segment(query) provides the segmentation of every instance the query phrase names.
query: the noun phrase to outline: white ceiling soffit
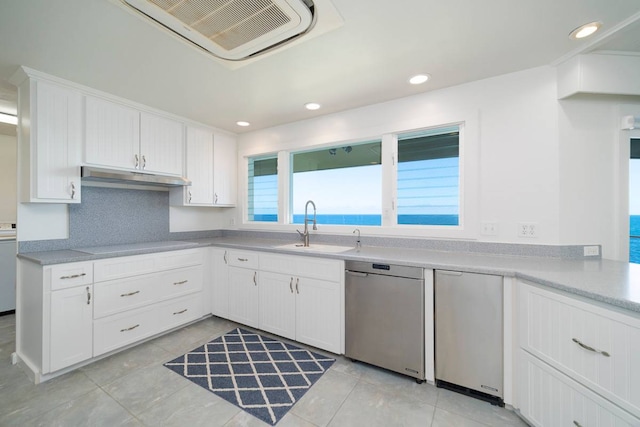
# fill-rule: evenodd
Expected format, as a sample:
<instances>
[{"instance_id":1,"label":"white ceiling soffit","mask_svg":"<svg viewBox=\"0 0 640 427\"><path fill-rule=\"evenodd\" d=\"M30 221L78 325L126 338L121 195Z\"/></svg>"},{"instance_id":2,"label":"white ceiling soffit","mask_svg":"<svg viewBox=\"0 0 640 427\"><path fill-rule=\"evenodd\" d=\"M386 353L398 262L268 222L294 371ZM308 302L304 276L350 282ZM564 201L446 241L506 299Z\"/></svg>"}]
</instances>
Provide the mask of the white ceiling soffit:
<instances>
[{"instance_id":1,"label":"white ceiling soffit","mask_svg":"<svg viewBox=\"0 0 640 427\"><path fill-rule=\"evenodd\" d=\"M180 36L222 59L234 61L243 60L259 54L307 32L312 28L315 20L313 2L309 0L122 0L151 19Z\"/></svg>"}]
</instances>

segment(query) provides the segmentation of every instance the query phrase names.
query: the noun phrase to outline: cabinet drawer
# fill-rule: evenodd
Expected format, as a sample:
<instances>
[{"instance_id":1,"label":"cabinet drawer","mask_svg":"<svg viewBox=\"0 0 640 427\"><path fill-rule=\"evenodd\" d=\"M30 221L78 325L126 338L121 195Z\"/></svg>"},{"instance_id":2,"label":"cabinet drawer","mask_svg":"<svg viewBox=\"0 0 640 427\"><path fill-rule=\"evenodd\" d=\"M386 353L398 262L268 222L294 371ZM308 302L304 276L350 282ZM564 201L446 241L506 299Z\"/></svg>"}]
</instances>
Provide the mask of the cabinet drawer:
<instances>
[{"instance_id":1,"label":"cabinet drawer","mask_svg":"<svg viewBox=\"0 0 640 427\"><path fill-rule=\"evenodd\" d=\"M524 349L635 415L640 417L640 331L640 319L536 287L519 283L520 319L519 326L520 346Z\"/></svg>"},{"instance_id":2,"label":"cabinet drawer","mask_svg":"<svg viewBox=\"0 0 640 427\"><path fill-rule=\"evenodd\" d=\"M532 425L541 427L554 426L611 426L622 427L639 426L640 420L552 368L524 351L519 350L519 371L522 376L518 382L518 391L520 411Z\"/></svg>"},{"instance_id":3,"label":"cabinet drawer","mask_svg":"<svg viewBox=\"0 0 640 427\"><path fill-rule=\"evenodd\" d=\"M91 284L93 281L93 262L79 262L77 263L61 264L50 267L51 281L51 290L58 290L81 285Z\"/></svg>"},{"instance_id":4,"label":"cabinet drawer","mask_svg":"<svg viewBox=\"0 0 640 427\"><path fill-rule=\"evenodd\" d=\"M201 294L195 294L158 304L156 309L158 321L162 331L170 329L197 319L201 317L203 313Z\"/></svg>"},{"instance_id":5,"label":"cabinet drawer","mask_svg":"<svg viewBox=\"0 0 640 427\"><path fill-rule=\"evenodd\" d=\"M242 251L234 250L229 250L228 255L228 261L229 265L239 267L253 269L259 269L259 254L255 252Z\"/></svg>"},{"instance_id":6,"label":"cabinet drawer","mask_svg":"<svg viewBox=\"0 0 640 427\"><path fill-rule=\"evenodd\" d=\"M94 288L94 318L99 318L128 310L145 306L154 302L159 298L159 288L155 286L158 279L158 275L144 275L129 278L98 283Z\"/></svg>"},{"instance_id":7,"label":"cabinet drawer","mask_svg":"<svg viewBox=\"0 0 640 427\"><path fill-rule=\"evenodd\" d=\"M147 337L159 332L157 318L156 307L152 306L148 306L143 308L118 314L100 319L94 320L94 357L109 352Z\"/></svg>"},{"instance_id":8,"label":"cabinet drawer","mask_svg":"<svg viewBox=\"0 0 640 427\"><path fill-rule=\"evenodd\" d=\"M173 298L178 296L200 291L203 285L203 266L191 267L173 270L167 272L161 273L157 279L158 295L159 299Z\"/></svg>"},{"instance_id":9,"label":"cabinet drawer","mask_svg":"<svg viewBox=\"0 0 640 427\"><path fill-rule=\"evenodd\" d=\"M200 265L204 263L204 249L186 249L177 251L165 252L154 254L156 257L156 270L159 271L191 266Z\"/></svg>"}]
</instances>

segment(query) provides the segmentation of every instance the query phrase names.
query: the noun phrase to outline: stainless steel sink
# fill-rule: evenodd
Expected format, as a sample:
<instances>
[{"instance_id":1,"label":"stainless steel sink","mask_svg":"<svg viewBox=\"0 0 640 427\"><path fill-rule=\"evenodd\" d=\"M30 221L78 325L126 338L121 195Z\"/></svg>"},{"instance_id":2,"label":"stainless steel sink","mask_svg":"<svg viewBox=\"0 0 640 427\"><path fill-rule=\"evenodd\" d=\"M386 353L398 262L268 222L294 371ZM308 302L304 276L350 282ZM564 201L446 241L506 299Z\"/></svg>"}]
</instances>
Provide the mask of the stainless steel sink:
<instances>
[{"instance_id":1,"label":"stainless steel sink","mask_svg":"<svg viewBox=\"0 0 640 427\"><path fill-rule=\"evenodd\" d=\"M306 247L301 243L295 243L291 244L281 245L273 247L276 249L290 250L304 252L334 253L339 253L348 251L354 249L353 247L322 244L310 244L310 246Z\"/></svg>"}]
</instances>

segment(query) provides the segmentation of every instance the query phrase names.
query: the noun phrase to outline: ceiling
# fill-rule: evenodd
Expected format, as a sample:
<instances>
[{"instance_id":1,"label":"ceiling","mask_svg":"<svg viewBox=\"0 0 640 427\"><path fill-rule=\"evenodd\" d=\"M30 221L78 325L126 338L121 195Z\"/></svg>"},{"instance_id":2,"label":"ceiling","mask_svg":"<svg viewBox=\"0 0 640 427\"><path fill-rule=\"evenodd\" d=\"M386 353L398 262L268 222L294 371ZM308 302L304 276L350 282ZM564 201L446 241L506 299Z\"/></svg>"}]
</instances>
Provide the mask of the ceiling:
<instances>
[{"instance_id":1,"label":"ceiling","mask_svg":"<svg viewBox=\"0 0 640 427\"><path fill-rule=\"evenodd\" d=\"M287 123L543 65L555 64L578 53L596 50L640 52L640 2L636 0L484 0L396 0L316 0L319 25L301 40L262 57L243 63L225 63L150 23L117 0L0 0L0 41L0 111L15 111L15 89L5 81L22 65L229 131L240 133ZM571 41L568 36L571 30L585 23L598 20L603 23L600 33L591 40ZM408 85L407 78L416 73L430 73L431 81L419 86ZM310 100L322 104L323 108L312 112L302 108ZM241 128L235 124L239 120L250 121L251 127Z\"/></svg>"}]
</instances>

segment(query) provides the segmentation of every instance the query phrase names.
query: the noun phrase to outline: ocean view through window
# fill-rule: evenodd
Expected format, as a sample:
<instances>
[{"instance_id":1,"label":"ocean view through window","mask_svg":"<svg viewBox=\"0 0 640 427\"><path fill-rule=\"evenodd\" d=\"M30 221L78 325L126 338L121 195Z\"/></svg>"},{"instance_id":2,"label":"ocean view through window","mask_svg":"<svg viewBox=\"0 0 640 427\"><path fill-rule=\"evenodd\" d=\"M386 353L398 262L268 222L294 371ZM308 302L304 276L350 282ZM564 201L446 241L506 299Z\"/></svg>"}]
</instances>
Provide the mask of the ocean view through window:
<instances>
[{"instance_id":1,"label":"ocean view through window","mask_svg":"<svg viewBox=\"0 0 640 427\"><path fill-rule=\"evenodd\" d=\"M273 156L265 158L249 158L248 163L248 196L247 217L248 221L257 222L278 222L278 194L277 157Z\"/></svg>"},{"instance_id":2,"label":"ocean view through window","mask_svg":"<svg viewBox=\"0 0 640 427\"><path fill-rule=\"evenodd\" d=\"M296 153L291 154L291 190L292 194L290 219L293 224L300 224L304 222L304 207L307 200L313 200L318 208L317 224L350 225L381 225L381 140L370 142Z\"/></svg>"}]
</instances>

